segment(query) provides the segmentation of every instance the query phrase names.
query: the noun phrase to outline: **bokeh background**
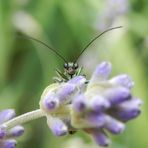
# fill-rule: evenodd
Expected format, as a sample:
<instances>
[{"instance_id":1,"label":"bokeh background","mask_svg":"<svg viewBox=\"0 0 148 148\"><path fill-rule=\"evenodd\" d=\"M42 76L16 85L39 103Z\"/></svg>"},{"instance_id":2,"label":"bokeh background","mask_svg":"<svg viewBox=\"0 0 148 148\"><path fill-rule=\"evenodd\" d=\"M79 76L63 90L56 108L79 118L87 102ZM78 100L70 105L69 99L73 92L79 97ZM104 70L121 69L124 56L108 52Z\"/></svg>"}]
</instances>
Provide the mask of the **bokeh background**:
<instances>
[{"instance_id":1,"label":"bokeh background","mask_svg":"<svg viewBox=\"0 0 148 148\"><path fill-rule=\"evenodd\" d=\"M114 30L104 35L92 44L78 60L79 65L83 65L84 71L88 78L96 66L100 61L109 60L113 66L113 71L112 75L116 75L122 73L130 74L135 82L135 86L133 90L134 94L142 99L144 103L141 116L135 120L128 123L126 130L124 133L118 136L112 136L112 144L110 148L148 148L148 127L148 72L148 0L60 0L0 0L0 109L9 108L15 108L18 115L39 108L38 104L41 94L46 86L53 82L52 78L55 76L55 69L58 68L63 70L63 61L47 48L35 42L18 37L18 35L28 35L41 40L53 47L65 57L69 61L73 61L79 54L82 48L94 37L101 32L110 27L123 26L123 28L121 29ZM48 128L46 124L46 120L43 118L25 124L25 134L19 139L17 148L77 148L98 148L95 144L88 136L83 133L79 132L71 136L59 138L53 136Z\"/></svg>"}]
</instances>

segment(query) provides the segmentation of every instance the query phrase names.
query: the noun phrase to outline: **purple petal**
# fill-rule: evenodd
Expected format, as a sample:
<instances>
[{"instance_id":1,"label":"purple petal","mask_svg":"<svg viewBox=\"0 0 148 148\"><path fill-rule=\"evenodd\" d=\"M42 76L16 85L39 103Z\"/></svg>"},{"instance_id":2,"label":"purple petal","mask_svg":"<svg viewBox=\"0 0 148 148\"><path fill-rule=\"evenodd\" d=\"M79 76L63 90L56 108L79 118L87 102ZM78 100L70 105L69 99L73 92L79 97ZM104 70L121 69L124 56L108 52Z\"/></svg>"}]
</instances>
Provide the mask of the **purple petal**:
<instances>
[{"instance_id":1,"label":"purple petal","mask_svg":"<svg viewBox=\"0 0 148 148\"><path fill-rule=\"evenodd\" d=\"M110 82L113 83L121 85L129 89L131 89L134 85L134 83L130 77L131 76L125 75L127 74L121 74L123 75L119 75L111 79Z\"/></svg>"},{"instance_id":2,"label":"purple petal","mask_svg":"<svg viewBox=\"0 0 148 148\"><path fill-rule=\"evenodd\" d=\"M82 94L80 95L79 95L76 97L75 98L73 101L73 107L76 112L83 112L86 108L86 102L85 104L86 99L84 95Z\"/></svg>"},{"instance_id":3,"label":"purple petal","mask_svg":"<svg viewBox=\"0 0 148 148\"><path fill-rule=\"evenodd\" d=\"M0 112L0 124L2 124L2 123L7 121L11 119L15 116L15 111L12 109L7 109Z\"/></svg>"},{"instance_id":4,"label":"purple petal","mask_svg":"<svg viewBox=\"0 0 148 148\"><path fill-rule=\"evenodd\" d=\"M57 95L60 101L60 103L67 100L67 97L71 95L74 91L75 89L75 85L71 84L67 84L69 83L66 84L61 88L58 90Z\"/></svg>"},{"instance_id":5,"label":"purple petal","mask_svg":"<svg viewBox=\"0 0 148 148\"><path fill-rule=\"evenodd\" d=\"M5 141L4 142L2 148L15 148L16 146L16 142L17 144L16 140L10 139Z\"/></svg>"},{"instance_id":6,"label":"purple petal","mask_svg":"<svg viewBox=\"0 0 148 148\"><path fill-rule=\"evenodd\" d=\"M110 103L108 102L109 101L104 98L100 96L97 96L93 97L90 101L90 106L93 111L97 112L101 112L110 107Z\"/></svg>"},{"instance_id":7,"label":"purple petal","mask_svg":"<svg viewBox=\"0 0 148 148\"><path fill-rule=\"evenodd\" d=\"M106 91L105 96L112 105L116 105L121 103L127 100L131 99L131 95L130 90L123 87L116 87L118 88L113 88L109 90Z\"/></svg>"},{"instance_id":8,"label":"purple petal","mask_svg":"<svg viewBox=\"0 0 148 148\"><path fill-rule=\"evenodd\" d=\"M10 130L8 134L8 136L13 137L17 137L21 136L24 132L24 128L22 126L18 125L19 126L16 126L11 129Z\"/></svg>"},{"instance_id":9,"label":"purple petal","mask_svg":"<svg viewBox=\"0 0 148 148\"><path fill-rule=\"evenodd\" d=\"M94 83L100 81L100 80L104 80L108 79L109 76L111 72L112 66L111 68L111 63L107 62L101 62L103 63L99 64L94 72L90 81L93 83L94 81Z\"/></svg>"},{"instance_id":10,"label":"purple petal","mask_svg":"<svg viewBox=\"0 0 148 148\"><path fill-rule=\"evenodd\" d=\"M110 143L110 141L104 131L97 131L97 130L93 132L92 135L97 144L101 146L107 147Z\"/></svg>"},{"instance_id":11,"label":"purple petal","mask_svg":"<svg viewBox=\"0 0 148 148\"><path fill-rule=\"evenodd\" d=\"M109 116L107 117L107 121L105 125L105 128L109 131L114 134L119 134L123 132L125 128L125 125L119 121Z\"/></svg>"},{"instance_id":12,"label":"purple petal","mask_svg":"<svg viewBox=\"0 0 148 148\"><path fill-rule=\"evenodd\" d=\"M54 118L50 117L50 119L48 116L47 121L47 123L50 128L52 132L55 136L62 136L67 134L68 133L68 129L64 122L58 118Z\"/></svg>"}]
</instances>

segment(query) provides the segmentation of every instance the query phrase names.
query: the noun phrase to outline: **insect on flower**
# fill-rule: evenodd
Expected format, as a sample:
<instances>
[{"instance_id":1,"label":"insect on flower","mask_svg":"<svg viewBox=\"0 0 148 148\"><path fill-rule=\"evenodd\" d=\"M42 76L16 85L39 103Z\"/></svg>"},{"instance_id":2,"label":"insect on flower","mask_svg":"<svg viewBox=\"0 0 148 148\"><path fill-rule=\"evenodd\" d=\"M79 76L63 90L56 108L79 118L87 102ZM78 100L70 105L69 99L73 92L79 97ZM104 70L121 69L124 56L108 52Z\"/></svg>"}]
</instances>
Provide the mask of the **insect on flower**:
<instances>
[{"instance_id":1,"label":"insect on flower","mask_svg":"<svg viewBox=\"0 0 148 148\"><path fill-rule=\"evenodd\" d=\"M57 82L66 82L76 76L77 76L81 75L82 69L82 67L79 67L77 61L82 54L94 41L107 32L108 32L115 29L121 28L123 26L120 26L116 27L110 28L104 31L95 37L82 49L80 53L75 59L73 62L69 62L65 59L66 58L61 55L63 54L61 54L56 50L45 43L44 42L32 37L28 36L24 35L26 36L19 36L19 37L27 39L30 39L39 43L43 45L52 51L60 58L64 61L64 72L63 74L60 70L56 69L56 74L57 72L58 77L54 77L54 81Z\"/></svg>"}]
</instances>

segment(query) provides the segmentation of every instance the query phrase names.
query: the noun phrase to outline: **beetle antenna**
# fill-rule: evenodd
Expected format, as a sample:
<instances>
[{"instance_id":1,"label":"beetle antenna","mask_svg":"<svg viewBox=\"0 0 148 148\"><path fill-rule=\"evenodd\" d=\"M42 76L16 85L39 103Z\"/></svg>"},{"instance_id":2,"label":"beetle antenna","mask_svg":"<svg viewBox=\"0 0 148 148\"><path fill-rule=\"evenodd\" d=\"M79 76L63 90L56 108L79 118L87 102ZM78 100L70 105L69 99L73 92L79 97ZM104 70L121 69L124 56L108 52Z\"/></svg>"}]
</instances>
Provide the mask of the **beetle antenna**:
<instances>
[{"instance_id":1,"label":"beetle antenna","mask_svg":"<svg viewBox=\"0 0 148 148\"><path fill-rule=\"evenodd\" d=\"M35 38L25 35L17 35L21 38L28 39L30 39L39 43L43 45L54 52L54 53L60 57L63 61L67 63L67 61L60 53L56 51L57 50L51 47L47 44L42 41L39 40Z\"/></svg>"},{"instance_id":2,"label":"beetle antenna","mask_svg":"<svg viewBox=\"0 0 148 148\"><path fill-rule=\"evenodd\" d=\"M75 61L76 62L82 54L94 41L107 32L108 32L112 30L122 28L122 26L120 26L116 27L110 28L104 31L92 39L82 50L78 56Z\"/></svg>"}]
</instances>

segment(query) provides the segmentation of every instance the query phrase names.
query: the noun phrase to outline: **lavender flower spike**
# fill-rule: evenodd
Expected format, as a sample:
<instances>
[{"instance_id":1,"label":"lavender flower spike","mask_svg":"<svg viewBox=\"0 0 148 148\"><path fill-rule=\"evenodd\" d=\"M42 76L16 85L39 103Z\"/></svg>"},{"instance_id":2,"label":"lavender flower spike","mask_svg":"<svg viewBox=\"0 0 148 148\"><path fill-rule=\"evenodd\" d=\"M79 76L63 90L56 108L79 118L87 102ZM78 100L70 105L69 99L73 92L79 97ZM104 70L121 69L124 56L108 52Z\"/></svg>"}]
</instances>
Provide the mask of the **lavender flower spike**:
<instances>
[{"instance_id":1,"label":"lavender flower spike","mask_svg":"<svg viewBox=\"0 0 148 148\"><path fill-rule=\"evenodd\" d=\"M17 142L16 141L14 138L21 136L24 132L24 128L21 126L19 126L19 125L12 128L11 129L7 129L6 125L5 127L5 122L6 122L14 118L15 114L15 111L12 109L5 109L7 110L2 110L0 113L0 147L3 148L15 148Z\"/></svg>"},{"instance_id":2,"label":"lavender flower spike","mask_svg":"<svg viewBox=\"0 0 148 148\"><path fill-rule=\"evenodd\" d=\"M15 148L16 143L15 138L21 136L24 131L23 127L15 125L24 123L37 118L43 117L47 117L47 123L52 132L56 136L63 136L67 134L82 130L92 136L95 141L99 145L104 147L109 145L111 141L107 135L108 131L112 134L120 134L125 130L126 126L126 122L133 119L139 115L141 111L140 106L142 105L142 101L140 99L133 97L131 90L134 83L128 75L120 75L116 76L109 80L109 76L111 72L112 68L111 63L105 61L98 65L91 77L90 80L86 80L86 78L82 76L77 76L66 82L58 83L54 83L48 86L44 91L42 95L39 103L40 109L35 110L12 119L16 113L11 109L0 112L0 148Z\"/></svg>"},{"instance_id":3,"label":"lavender flower spike","mask_svg":"<svg viewBox=\"0 0 148 148\"><path fill-rule=\"evenodd\" d=\"M79 93L73 98L71 114L71 124L74 128L79 129L81 129L88 133L93 137L97 144L101 146L108 146L110 142L109 143L109 138L107 136L106 130L111 133L114 134L118 134L122 133L125 129L126 125L124 123L138 116L140 112L140 107L141 103L140 99L135 99L132 94L131 91L132 88L134 83L128 75L120 75L108 80L109 75L111 71L111 64L108 62L104 62L99 65L98 65L89 82L87 85L86 90L80 93ZM85 104L85 108L81 109L79 109L82 103ZM82 99L77 99L80 98Z\"/></svg>"}]
</instances>

